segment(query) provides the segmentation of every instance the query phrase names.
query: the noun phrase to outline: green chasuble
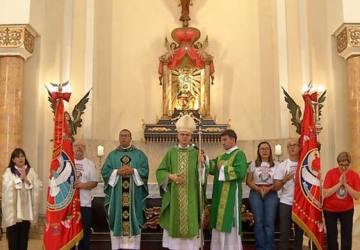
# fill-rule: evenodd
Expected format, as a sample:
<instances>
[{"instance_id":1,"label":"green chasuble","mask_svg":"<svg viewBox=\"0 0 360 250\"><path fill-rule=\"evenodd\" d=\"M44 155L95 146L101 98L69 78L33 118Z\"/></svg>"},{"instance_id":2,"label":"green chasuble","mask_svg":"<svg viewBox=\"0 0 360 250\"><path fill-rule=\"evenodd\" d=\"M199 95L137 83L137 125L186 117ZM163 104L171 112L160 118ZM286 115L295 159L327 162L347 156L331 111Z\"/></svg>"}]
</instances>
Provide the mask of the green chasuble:
<instances>
[{"instance_id":1,"label":"green chasuble","mask_svg":"<svg viewBox=\"0 0 360 250\"><path fill-rule=\"evenodd\" d=\"M245 154L240 149L236 149L229 153L224 153L215 159L210 161L210 165L208 169L208 173L215 176L214 177L211 211L210 226L220 232L231 233L231 229L235 224L235 206L237 205L237 218L240 220L236 223L239 225L239 235L241 232L241 216L242 194L242 183L245 177L247 170L247 163ZM224 165L224 169L225 181L219 181L219 170L222 165ZM234 204L236 203L236 193L238 196L238 204Z\"/></svg>"},{"instance_id":2,"label":"green chasuble","mask_svg":"<svg viewBox=\"0 0 360 250\"><path fill-rule=\"evenodd\" d=\"M156 172L157 181L160 187L160 191L162 198L162 202L160 218L160 226L168 231L168 233L171 237L178 238L193 238L199 234L199 203L198 192L199 188L198 173L198 152L194 147L190 146L187 148L172 147L166 154ZM178 174L181 173L184 179L184 183L178 185L168 179L168 174Z\"/></svg>"},{"instance_id":3,"label":"green chasuble","mask_svg":"<svg viewBox=\"0 0 360 250\"><path fill-rule=\"evenodd\" d=\"M114 236L131 236L141 234L141 228L145 222L144 214L145 204L145 199L148 194L147 182L149 169L148 168L148 160L146 156L142 151L132 146L127 149L118 148L109 154L102 168L101 173L104 180L104 185L105 201L104 205L106 210L109 227ZM138 186L134 183L134 179L132 175L124 176L117 175L117 181L113 188L109 183L109 179L114 170L117 170L122 164L123 166L125 160L130 161L127 165L137 170L144 184L145 185Z\"/></svg>"}]
</instances>

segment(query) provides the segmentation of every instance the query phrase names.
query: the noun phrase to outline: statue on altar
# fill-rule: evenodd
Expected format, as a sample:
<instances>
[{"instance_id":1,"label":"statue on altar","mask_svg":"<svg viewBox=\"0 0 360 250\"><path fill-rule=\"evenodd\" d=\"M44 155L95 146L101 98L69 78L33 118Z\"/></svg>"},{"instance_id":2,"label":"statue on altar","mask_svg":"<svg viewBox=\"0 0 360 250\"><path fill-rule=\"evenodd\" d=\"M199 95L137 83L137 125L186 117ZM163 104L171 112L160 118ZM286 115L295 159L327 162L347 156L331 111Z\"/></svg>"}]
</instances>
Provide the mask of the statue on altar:
<instances>
[{"instance_id":1,"label":"statue on altar","mask_svg":"<svg viewBox=\"0 0 360 250\"><path fill-rule=\"evenodd\" d=\"M173 30L171 35L174 42L169 42L167 38L165 40L166 53L160 57L160 63L159 67L160 81L163 87L163 116L171 117L175 110L183 110L181 111L196 110L203 116L210 116L210 85L212 82L214 70L213 59L205 50L208 43L207 37L202 43L198 41L201 35L200 31L196 28L192 27L181 27Z\"/></svg>"},{"instance_id":2,"label":"statue on altar","mask_svg":"<svg viewBox=\"0 0 360 250\"><path fill-rule=\"evenodd\" d=\"M175 109L180 110L198 110L200 105L200 83L197 78L193 76L189 70L183 70L183 69L179 71L179 75L177 77L177 88L175 88L176 94L173 96L175 96L174 105Z\"/></svg>"}]
</instances>

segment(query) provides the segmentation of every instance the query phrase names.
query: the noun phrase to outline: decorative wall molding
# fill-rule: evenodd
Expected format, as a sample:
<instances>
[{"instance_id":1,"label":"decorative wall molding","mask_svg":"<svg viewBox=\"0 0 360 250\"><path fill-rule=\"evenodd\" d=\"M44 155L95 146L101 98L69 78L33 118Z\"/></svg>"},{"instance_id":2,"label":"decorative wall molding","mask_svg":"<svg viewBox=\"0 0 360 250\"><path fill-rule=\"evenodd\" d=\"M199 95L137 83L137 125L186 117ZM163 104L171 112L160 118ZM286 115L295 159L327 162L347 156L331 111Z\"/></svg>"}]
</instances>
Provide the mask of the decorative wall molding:
<instances>
[{"instance_id":1,"label":"decorative wall molding","mask_svg":"<svg viewBox=\"0 0 360 250\"><path fill-rule=\"evenodd\" d=\"M19 25L0 25L0 56L20 56L26 60L27 58L31 57L34 50L34 43L35 39L38 35L34 29L30 25L26 24Z\"/></svg>"},{"instance_id":2,"label":"decorative wall molding","mask_svg":"<svg viewBox=\"0 0 360 250\"><path fill-rule=\"evenodd\" d=\"M360 23L354 24L343 23L337 30L334 34L334 35L336 39L337 51L339 55L346 59L352 56L356 56L356 55L360 56Z\"/></svg>"}]
</instances>

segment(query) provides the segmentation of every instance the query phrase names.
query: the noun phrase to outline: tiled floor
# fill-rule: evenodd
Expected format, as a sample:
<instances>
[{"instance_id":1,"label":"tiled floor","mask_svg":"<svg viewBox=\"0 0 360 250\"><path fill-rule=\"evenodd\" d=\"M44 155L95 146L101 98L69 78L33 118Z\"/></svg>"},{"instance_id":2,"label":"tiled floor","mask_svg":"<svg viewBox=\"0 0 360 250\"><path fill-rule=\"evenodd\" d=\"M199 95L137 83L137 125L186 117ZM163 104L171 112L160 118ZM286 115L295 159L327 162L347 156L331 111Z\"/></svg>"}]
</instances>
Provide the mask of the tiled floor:
<instances>
[{"instance_id":1,"label":"tiled floor","mask_svg":"<svg viewBox=\"0 0 360 250\"><path fill-rule=\"evenodd\" d=\"M42 250L42 241L40 240L30 240L28 247L28 250ZM6 239L6 235L3 234L2 239L0 241L0 249L3 250L8 249L7 241Z\"/></svg>"}]
</instances>

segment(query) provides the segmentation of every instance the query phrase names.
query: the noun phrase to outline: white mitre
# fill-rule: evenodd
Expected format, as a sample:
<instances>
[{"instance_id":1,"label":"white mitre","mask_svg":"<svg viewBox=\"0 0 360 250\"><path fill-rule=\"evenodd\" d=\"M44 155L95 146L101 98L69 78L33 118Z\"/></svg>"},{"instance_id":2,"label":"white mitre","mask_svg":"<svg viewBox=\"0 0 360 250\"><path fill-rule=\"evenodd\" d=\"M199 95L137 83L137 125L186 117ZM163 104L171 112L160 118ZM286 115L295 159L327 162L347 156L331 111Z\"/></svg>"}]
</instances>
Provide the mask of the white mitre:
<instances>
[{"instance_id":1,"label":"white mitre","mask_svg":"<svg viewBox=\"0 0 360 250\"><path fill-rule=\"evenodd\" d=\"M196 128L196 124L194 120L190 115L187 114L183 116L176 122L176 128L177 132L186 132L193 133L193 132Z\"/></svg>"}]
</instances>

